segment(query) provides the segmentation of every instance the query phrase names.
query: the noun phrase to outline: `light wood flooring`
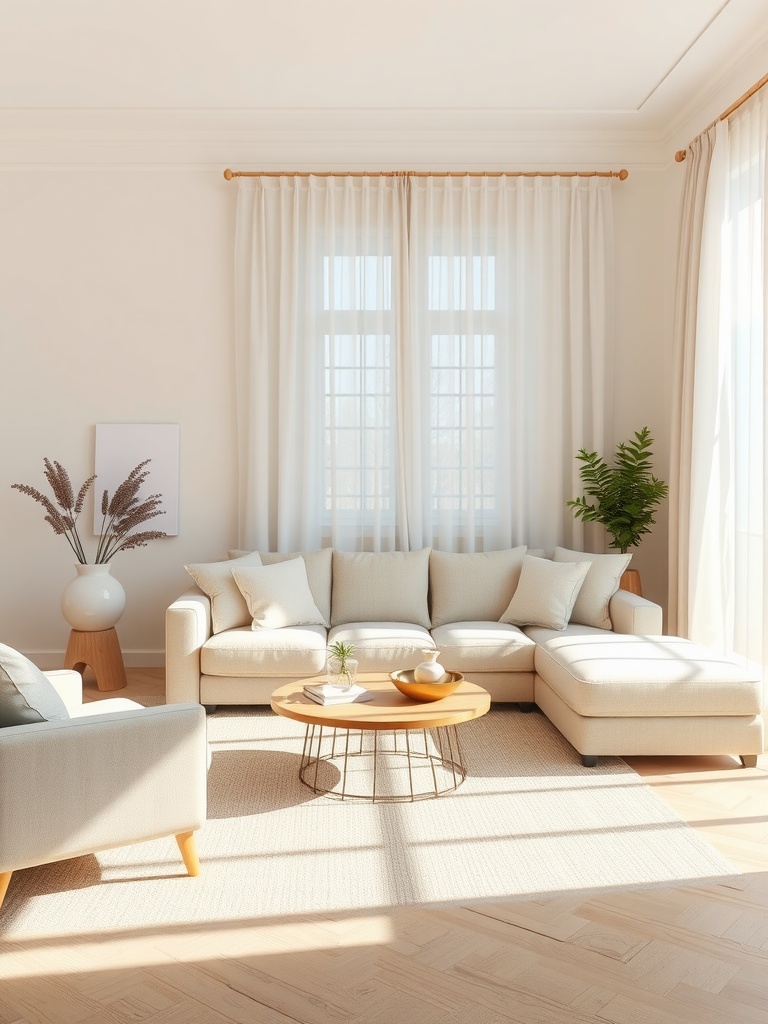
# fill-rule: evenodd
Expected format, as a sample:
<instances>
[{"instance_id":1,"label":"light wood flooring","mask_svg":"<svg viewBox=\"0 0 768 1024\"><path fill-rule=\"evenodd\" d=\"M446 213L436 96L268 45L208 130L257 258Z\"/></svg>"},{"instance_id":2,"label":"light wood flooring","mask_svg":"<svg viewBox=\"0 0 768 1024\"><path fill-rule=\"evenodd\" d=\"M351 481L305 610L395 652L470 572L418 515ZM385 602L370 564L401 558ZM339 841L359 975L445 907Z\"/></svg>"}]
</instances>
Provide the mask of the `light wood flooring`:
<instances>
[{"instance_id":1,"label":"light wood flooring","mask_svg":"<svg viewBox=\"0 0 768 1024\"><path fill-rule=\"evenodd\" d=\"M438 1024L673 1024L768 1024L768 755L761 756L757 769L741 769L732 758L637 758L627 759L665 801L745 873L732 885L585 897L577 892L560 900L475 906L442 910L396 909L391 913L173 927L149 932L105 934L97 930L63 944L55 939L0 944L0 1023L5 1024L129 1024ZM163 694L163 670L129 670L129 688L103 695L86 679L87 698Z\"/></svg>"}]
</instances>

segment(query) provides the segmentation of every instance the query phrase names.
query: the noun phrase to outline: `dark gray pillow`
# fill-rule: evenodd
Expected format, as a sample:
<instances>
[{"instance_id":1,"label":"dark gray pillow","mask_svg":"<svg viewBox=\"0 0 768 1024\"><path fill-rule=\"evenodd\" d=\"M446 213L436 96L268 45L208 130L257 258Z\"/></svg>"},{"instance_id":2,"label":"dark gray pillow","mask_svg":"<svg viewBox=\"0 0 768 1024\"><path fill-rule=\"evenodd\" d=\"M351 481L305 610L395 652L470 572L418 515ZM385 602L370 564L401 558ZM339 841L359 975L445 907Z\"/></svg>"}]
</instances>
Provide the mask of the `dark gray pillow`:
<instances>
[{"instance_id":1,"label":"dark gray pillow","mask_svg":"<svg viewBox=\"0 0 768 1024\"><path fill-rule=\"evenodd\" d=\"M70 719L66 706L50 681L36 665L11 647L0 643L0 728L46 721Z\"/></svg>"}]
</instances>

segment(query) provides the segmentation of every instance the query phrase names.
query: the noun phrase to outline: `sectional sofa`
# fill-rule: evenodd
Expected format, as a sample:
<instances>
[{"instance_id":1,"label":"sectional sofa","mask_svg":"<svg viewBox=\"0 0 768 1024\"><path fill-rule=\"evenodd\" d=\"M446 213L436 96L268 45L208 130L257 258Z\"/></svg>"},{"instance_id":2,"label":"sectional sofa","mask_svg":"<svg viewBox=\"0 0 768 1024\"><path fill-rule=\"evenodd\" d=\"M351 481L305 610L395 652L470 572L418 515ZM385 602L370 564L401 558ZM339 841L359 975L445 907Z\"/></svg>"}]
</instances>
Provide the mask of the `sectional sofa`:
<instances>
[{"instance_id":1,"label":"sectional sofa","mask_svg":"<svg viewBox=\"0 0 768 1024\"><path fill-rule=\"evenodd\" d=\"M523 547L466 555L429 550L383 553L351 553L328 548L309 553L230 552L230 559L186 566L195 584L166 609L166 682L168 703L197 701L207 706L268 704L274 688L324 672L328 645L339 639L354 644L360 672L388 672L417 665L425 648L438 648L442 664L486 688L495 702L516 702L525 710L537 705L576 748L586 765L595 765L598 755L679 753L738 755L749 765L763 749L761 678L685 639L662 636L662 608L619 587L629 556L588 554L557 547L552 557Z\"/></svg>"}]
</instances>

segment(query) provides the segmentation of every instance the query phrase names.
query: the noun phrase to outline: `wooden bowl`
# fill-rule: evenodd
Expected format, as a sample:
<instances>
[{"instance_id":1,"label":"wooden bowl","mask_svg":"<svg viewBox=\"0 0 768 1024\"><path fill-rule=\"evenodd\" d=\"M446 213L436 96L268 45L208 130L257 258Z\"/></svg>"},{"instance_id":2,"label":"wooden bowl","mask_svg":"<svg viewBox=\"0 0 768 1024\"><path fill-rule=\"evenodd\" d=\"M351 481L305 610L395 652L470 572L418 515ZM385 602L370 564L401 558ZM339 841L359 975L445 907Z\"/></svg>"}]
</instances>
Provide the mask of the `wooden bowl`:
<instances>
[{"instance_id":1,"label":"wooden bowl","mask_svg":"<svg viewBox=\"0 0 768 1024\"><path fill-rule=\"evenodd\" d=\"M446 673L450 678L444 682L417 683L414 679L414 670L401 670L390 673L390 678L397 689L406 696L417 701L428 702L437 701L453 693L459 686L464 679L463 674L455 672Z\"/></svg>"}]
</instances>

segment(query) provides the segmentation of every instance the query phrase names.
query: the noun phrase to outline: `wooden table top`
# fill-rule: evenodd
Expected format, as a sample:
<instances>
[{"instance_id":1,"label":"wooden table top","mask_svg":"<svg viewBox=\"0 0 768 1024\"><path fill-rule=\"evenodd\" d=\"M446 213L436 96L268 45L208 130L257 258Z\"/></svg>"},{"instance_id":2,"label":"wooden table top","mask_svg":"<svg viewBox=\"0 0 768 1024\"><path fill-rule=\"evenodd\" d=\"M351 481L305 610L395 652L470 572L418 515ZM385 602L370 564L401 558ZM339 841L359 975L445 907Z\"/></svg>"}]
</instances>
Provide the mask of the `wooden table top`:
<instances>
[{"instance_id":1,"label":"wooden table top","mask_svg":"<svg viewBox=\"0 0 768 1024\"><path fill-rule=\"evenodd\" d=\"M336 705L319 705L303 694L303 686L312 683L325 683L325 674L310 677L286 684L273 692L270 706L278 714L305 724L348 729L382 730L434 728L456 724L480 717L490 709L490 695L485 689L466 680L450 695L434 702L420 702L408 698L397 690L386 673L357 673L357 683L374 693L373 699L367 702Z\"/></svg>"}]
</instances>

